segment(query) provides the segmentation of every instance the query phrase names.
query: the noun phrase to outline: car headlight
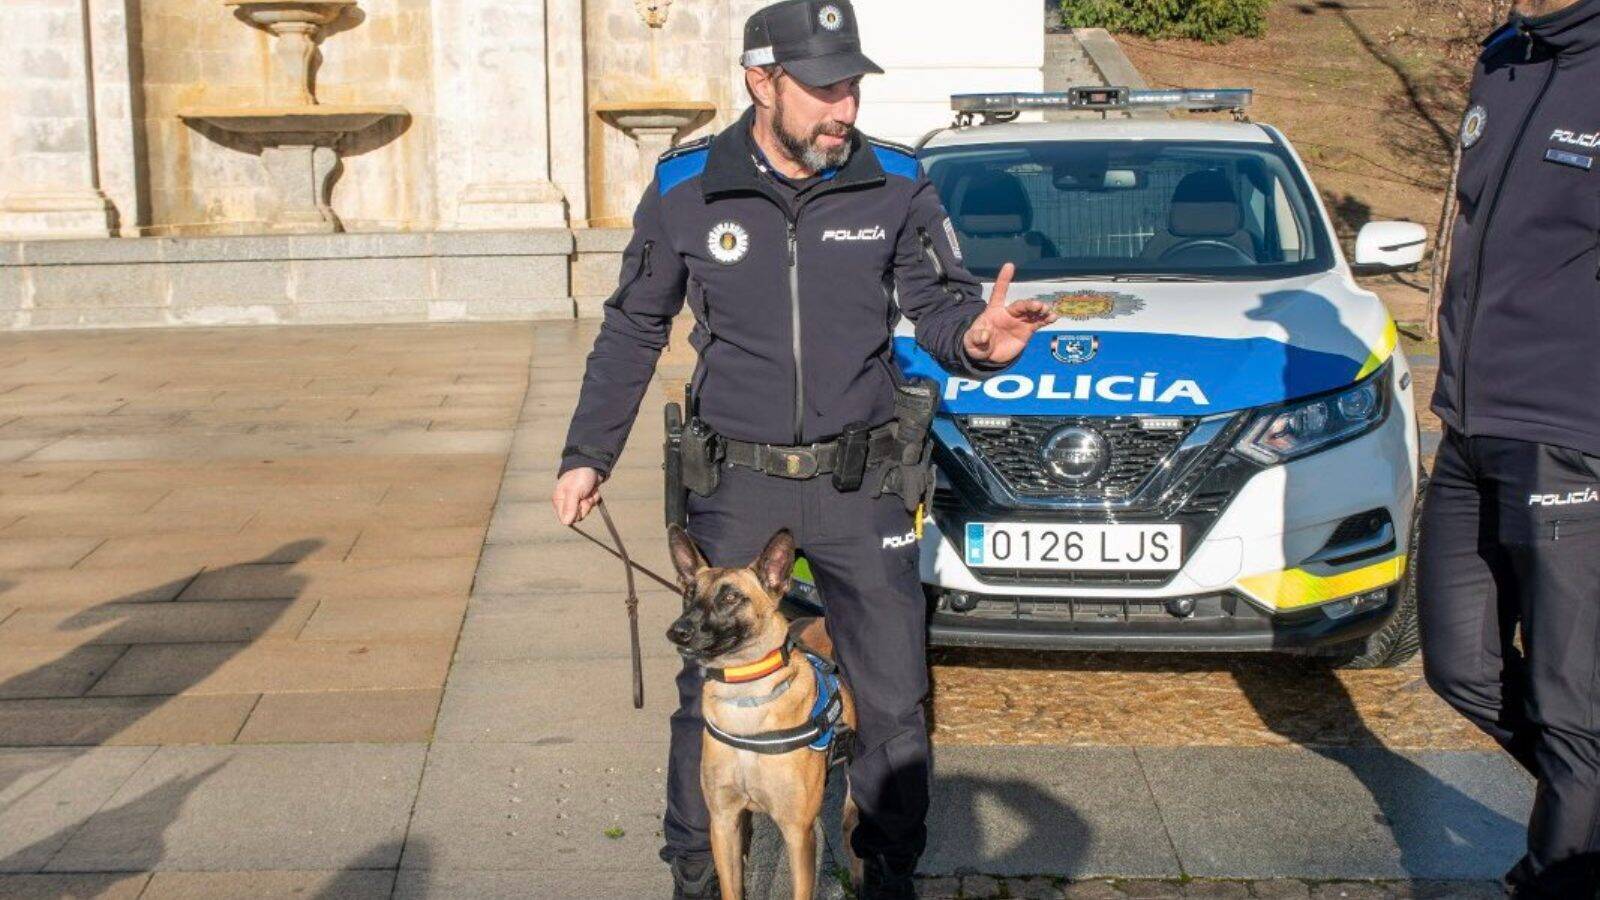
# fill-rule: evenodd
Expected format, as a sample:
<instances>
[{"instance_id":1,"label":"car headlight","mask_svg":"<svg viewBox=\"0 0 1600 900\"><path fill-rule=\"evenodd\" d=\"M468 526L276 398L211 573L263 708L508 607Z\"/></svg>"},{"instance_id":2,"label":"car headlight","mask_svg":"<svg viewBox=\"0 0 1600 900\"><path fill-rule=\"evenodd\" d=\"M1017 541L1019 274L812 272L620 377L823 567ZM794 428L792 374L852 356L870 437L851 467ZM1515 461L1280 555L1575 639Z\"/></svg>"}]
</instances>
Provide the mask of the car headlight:
<instances>
[{"instance_id":1,"label":"car headlight","mask_svg":"<svg viewBox=\"0 0 1600 900\"><path fill-rule=\"evenodd\" d=\"M1236 445L1236 451L1247 458L1270 465L1305 455L1363 434L1380 424L1387 412L1389 369L1387 363L1361 383L1341 391L1267 410L1260 414Z\"/></svg>"}]
</instances>

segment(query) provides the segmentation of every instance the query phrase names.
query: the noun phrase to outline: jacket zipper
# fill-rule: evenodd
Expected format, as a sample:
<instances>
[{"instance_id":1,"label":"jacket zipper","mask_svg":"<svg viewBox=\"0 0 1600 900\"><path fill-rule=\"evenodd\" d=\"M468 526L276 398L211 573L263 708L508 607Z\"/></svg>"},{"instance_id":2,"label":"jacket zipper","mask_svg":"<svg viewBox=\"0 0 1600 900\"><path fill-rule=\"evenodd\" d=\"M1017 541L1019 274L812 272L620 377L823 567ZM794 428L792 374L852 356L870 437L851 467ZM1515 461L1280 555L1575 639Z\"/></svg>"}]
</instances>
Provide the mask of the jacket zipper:
<instances>
[{"instance_id":1,"label":"jacket zipper","mask_svg":"<svg viewBox=\"0 0 1600 900\"><path fill-rule=\"evenodd\" d=\"M1554 80L1558 61L1552 58L1549 72L1537 95L1526 111L1513 144L1503 163L1501 171L1496 183L1495 193L1478 234L1471 295L1461 340L1457 394L1457 412L1461 427L1467 429L1467 377L1472 333L1475 325L1481 291L1481 280L1483 273L1483 256L1488 234L1505 187L1505 181L1522 143L1528 126ZM1530 37L1529 52L1531 58L1532 41Z\"/></svg>"},{"instance_id":2,"label":"jacket zipper","mask_svg":"<svg viewBox=\"0 0 1600 900\"><path fill-rule=\"evenodd\" d=\"M925 254L929 260L942 287L947 287L948 277L943 265L934 248L933 242L925 227L918 226L917 231L919 241Z\"/></svg>"},{"instance_id":3,"label":"jacket zipper","mask_svg":"<svg viewBox=\"0 0 1600 900\"><path fill-rule=\"evenodd\" d=\"M802 440L804 395L801 328L800 298L798 274L797 237L796 221L790 218L787 223L788 259L788 276L791 304L792 347L794 366L794 407L793 416L794 442L797 446Z\"/></svg>"},{"instance_id":4,"label":"jacket zipper","mask_svg":"<svg viewBox=\"0 0 1600 900\"><path fill-rule=\"evenodd\" d=\"M618 291L618 303L623 302L626 294L642 276L651 276L650 263L650 256L655 242L651 240L645 240L642 246L640 263L630 278Z\"/></svg>"}]
</instances>

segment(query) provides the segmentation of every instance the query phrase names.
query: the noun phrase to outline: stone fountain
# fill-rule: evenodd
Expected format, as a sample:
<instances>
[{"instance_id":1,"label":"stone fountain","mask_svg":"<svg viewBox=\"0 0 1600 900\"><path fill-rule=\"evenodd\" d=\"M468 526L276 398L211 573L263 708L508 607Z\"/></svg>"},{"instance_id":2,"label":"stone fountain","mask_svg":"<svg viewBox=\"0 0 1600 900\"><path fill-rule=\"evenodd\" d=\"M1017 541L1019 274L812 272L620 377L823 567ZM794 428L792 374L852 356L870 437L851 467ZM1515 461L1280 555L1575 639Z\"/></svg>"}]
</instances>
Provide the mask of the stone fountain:
<instances>
[{"instance_id":1,"label":"stone fountain","mask_svg":"<svg viewBox=\"0 0 1600 900\"><path fill-rule=\"evenodd\" d=\"M343 227L328 202L343 140L384 120L408 115L406 108L390 105L322 105L315 96L311 73L321 31L357 5L357 0L223 0L223 6L236 8L244 20L271 33L274 37L265 101L261 107L188 107L177 113L186 122L202 124L233 136L248 148L258 148L276 202L266 217L268 230L275 233L323 233L340 231Z\"/></svg>"}]
</instances>

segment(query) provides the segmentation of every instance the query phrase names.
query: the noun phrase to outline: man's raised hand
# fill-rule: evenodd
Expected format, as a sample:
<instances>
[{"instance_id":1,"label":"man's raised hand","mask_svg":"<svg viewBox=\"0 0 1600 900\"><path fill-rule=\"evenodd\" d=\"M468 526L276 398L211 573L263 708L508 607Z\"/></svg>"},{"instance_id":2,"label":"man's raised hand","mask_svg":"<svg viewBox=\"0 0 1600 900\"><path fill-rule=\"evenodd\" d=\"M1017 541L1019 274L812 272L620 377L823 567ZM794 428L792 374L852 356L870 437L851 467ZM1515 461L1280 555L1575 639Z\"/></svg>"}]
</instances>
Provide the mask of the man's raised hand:
<instances>
[{"instance_id":1,"label":"man's raised hand","mask_svg":"<svg viewBox=\"0 0 1600 900\"><path fill-rule=\"evenodd\" d=\"M1051 305L1039 300L1020 300L1008 305L1006 298L1016 267L1008 262L1000 269L985 311L971 323L964 337L964 348L970 358L1000 364L1009 363L1022 353L1034 333L1059 318Z\"/></svg>"}]
</instances>

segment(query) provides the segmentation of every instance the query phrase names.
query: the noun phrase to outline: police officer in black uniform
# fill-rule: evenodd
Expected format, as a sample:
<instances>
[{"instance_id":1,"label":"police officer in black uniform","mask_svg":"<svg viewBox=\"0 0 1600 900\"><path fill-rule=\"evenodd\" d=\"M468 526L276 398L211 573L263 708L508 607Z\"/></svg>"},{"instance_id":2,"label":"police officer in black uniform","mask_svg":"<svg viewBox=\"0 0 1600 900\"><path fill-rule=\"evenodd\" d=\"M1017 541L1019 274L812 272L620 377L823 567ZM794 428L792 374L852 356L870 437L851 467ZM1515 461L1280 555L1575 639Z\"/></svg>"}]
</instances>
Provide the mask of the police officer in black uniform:
<instances>
[{"instance_id":1,"label":"police officer in black uniform","mask_svg":"<svg viewBox=\"0 0 1600 900\"><path fill-rule=\"evenodd\" d=\"M1538 779L1526 854L1506 878L1514 896L1592 899L1600 888L1600 447L1600 51L1600 0L1518 0L1511 22L1484 42L1460 136L1459 206L1442 315L1439 377L1431 405L1446 427L1424 506L1419 565L1419 612L1427 679L1437 693L1495 739Z\"/></svg>"},{"instance_id":2,"label":"police officer in black uniform","mask_svg":"<svg viewBox=\"0 0 1600 900\"><path fill-rule=\"evenodd\" d=\"M916 341L951 372L982 379L1005 367L1055 314L1041 301L1004 302L1012 270L1004 268L987 303L962 261L954 230L911 149L866 137L855 129L861 75L882 71L860 52L854 9L847 0L785 0L757 11L746 23L742 62L753 105L730 129L665 153L638 206L619 287L607 303L562 457L554 504L563 523L577 521L597 502L599 484L616 462L676 313L687 299L696 320L690 337L699 359L688 393L690 412L716 457L687 502L687 527L713 566L748 565L779 527L792 530L824 600L839 663L855 694L859 724L848 778L861 815L852 846L864 862L863 897L914 897L911 875L924 846L930 760L926 721L925 601L919 579L914 503L883 491L885 476L897 466L892 427L901 375L893 358L892 331L901 313L915 322ZM681 706L672 719L663 859L670 861L678 897L719 896L709 856L708 815L699 787L701 670L690 663L678 677ZM835 472L850 434L860 437L857 473ZM686 437L684 472L697 469Z\"/></svg>"}]
</instances>

